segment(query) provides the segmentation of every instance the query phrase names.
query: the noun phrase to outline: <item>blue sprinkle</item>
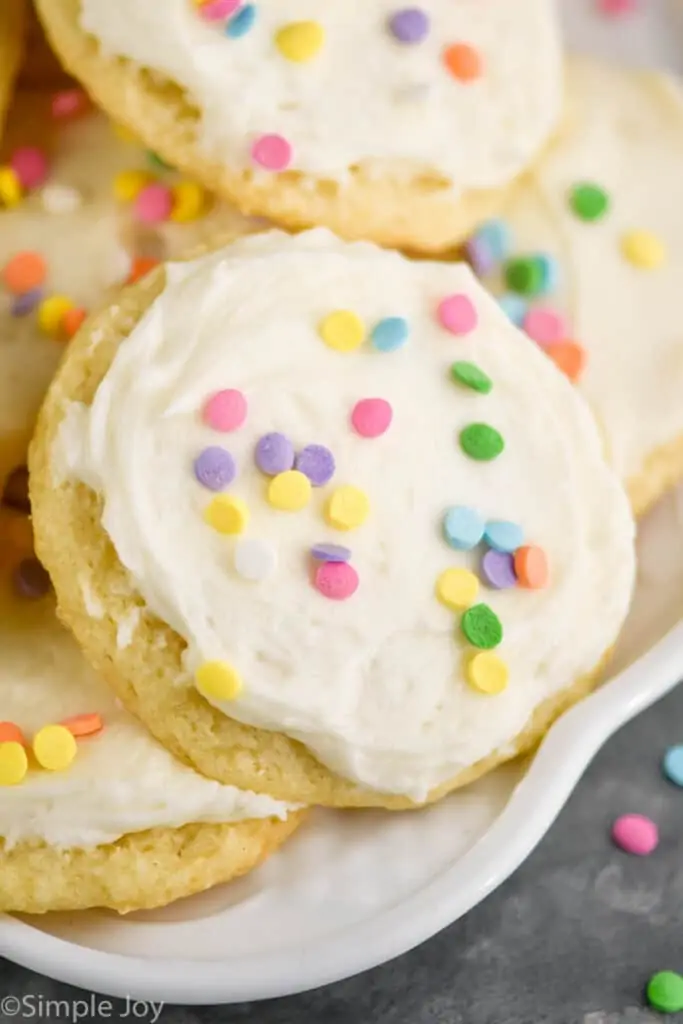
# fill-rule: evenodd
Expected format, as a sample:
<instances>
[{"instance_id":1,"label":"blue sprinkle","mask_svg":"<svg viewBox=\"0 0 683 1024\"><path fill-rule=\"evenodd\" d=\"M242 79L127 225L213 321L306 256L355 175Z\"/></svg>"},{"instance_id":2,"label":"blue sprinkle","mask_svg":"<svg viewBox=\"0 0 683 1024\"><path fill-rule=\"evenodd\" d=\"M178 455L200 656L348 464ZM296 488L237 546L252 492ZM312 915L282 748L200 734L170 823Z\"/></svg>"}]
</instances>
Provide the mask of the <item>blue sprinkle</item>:
<instances>
[{"instance_id":1,"label":"blue sprinkle","mask_svg":"<svg viewBox=\"0 0 683 1024\"><path fill-rule=\"evenodd\" d=\"M499 297L498 301L501 308L512 322L520 328L523 324L529 307L527 302L522 297L510 292L508 292Z\"/></svg>"},{"instance_id":2,"label":"blue sprinkle","mask_svg":"<svg viewBox=\"0 0 683 1024\"><path fill-rule=\"evenodd\" d=\"M465 506L454 506L446 511L443 522L443 533L448 544L457 550L471 550L482 540L485 525L483 519L475 509Z\"/></svg>"},{"instance_id":3,"label":"blue sprinkle","mask_svg":"<svg viewBox=\"0 0 683 1024\"><path fill-rule=\"evenodd\" d=\"M247 4L242 8L231 18L226 27L225 32L228 37L234 39L240 38L247 34L253 26L256 18L256 4Z\"/></svg>"},{"instance_id":4,"label":"blue sprinkle","mask_svg":"<svg viewBox=\"0 0 683 1024\"><path fill-rule=\"evenodd\" d=\"M540 265L542 270L542 290L543 294L549 294L555 292L559 286L560 282L560 269L558 261L549 254L539 254L535 258Z\"/></svg>"},{"instance_id":5,"label":"blue sprinkle","mask_svg":"<svg viewBox=\"0 0 683 1024\"><path fill-rule=\"evenodd\" d=\"M522 546L524 538L522 528L516 523L509 521L494 521L486 522L484 534L484 539L492 550L504 553L512 553Z\"/></svg>"},{"instance_id":6,"label":"blue sprinkle","mask_svg":"<svg viewBox=\"0 0 683 1024\"><path fill-rule=\"evenodd\" d=\"M371 333L371 343L378 350L385 353L395 351L403 346L408 339L409 333L408 321L401 317L389 317L381 320L376 324Z\"/></svg>"},{"instance_id":7,"label":"blue sprinkle","mask_svg":"<svg viewBox=\"0 0 683 1024\"><path fill-rule=\"evenodd\" d=\"M343 546L330 543L320 543L315 545L311 549L311 554L314 559L318 561L340 563L349 561L351 557L351 550Z\"/></svg>"},{"instance_id":8,"label":"blue sprinkle","mask_svg":"<svg viewBox=\"0 0 683 1024\"><path fill-rule=\"evenodd\" d=\"M665 754L662 763L662 770L665 777L677 786L683 787L683 745L669 747Z\"/></svg>"},{"instance_id":9,"label":"blue sprinkle","mask_svg":"<svg viewBox=\"0 0 683 1024\"><path fill-rule=\"evenodd\" d=\"M38 287L16 297L12 303L11 312L12 316L19 317L27 315L33 311L42 300L44 295L44 290Z\"/></svg>"},{"instance_id":10,"label":"blue sprinkle","mask_svg":"<svg viewBox=\"0 0 683 1024\"><path fill-rule=\"evenodd\" d=\"M512 252L512 236L509 225L504 221L497 218L486 222L477 229L476 236L485 241L491 255L498 263L502 263Z\"/></svg>"}]
</instances>

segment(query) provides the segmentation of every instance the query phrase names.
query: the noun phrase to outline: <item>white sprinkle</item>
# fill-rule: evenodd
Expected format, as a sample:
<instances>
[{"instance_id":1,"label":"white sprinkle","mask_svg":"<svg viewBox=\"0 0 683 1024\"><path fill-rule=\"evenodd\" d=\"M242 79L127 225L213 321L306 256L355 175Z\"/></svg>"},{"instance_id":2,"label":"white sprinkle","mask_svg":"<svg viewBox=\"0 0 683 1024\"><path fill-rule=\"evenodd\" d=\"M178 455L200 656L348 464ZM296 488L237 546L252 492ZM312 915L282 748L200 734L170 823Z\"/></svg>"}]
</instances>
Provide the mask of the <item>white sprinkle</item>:
<instances>
[{"instance_id":1,"label":"white sprinkle","mask_svg":"<svg viewBox=\"0 0 683 1024\"><path fill-rule=\"evenodd\" d=\"M71 186L54 183L49 183L42 190L40 196L43 207L47 212L55 214L64 214L74 212L83 204L83 196L77 189Z\"/></svg>"},{"instance_id":2,"label":"white sprinkle","mask_svg":"<svg viewBox=\"0 0 683 1024\"><path fill-rule=\"evenodd\" d=\"M274 573L277 563L276 551L270 543L254 538L239 541L236 546L234 556L235 568L239 575L248 580L257 582L265 579Z\"/></svg>"}]
</instances>

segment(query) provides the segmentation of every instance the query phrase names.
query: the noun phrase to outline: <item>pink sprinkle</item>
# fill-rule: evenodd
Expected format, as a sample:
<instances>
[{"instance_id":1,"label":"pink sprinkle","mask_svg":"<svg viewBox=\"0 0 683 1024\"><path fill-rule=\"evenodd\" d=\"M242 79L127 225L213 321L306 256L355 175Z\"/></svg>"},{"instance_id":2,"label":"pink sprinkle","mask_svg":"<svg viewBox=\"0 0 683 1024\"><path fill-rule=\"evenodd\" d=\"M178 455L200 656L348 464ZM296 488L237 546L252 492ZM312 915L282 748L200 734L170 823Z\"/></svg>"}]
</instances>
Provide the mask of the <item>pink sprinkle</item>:
<instances>
[{"instance_id":1,"label":"pink sprinkle","mask_svg":"<svg viewBox=\"0 0 683 1024\"><path fill-rule=\"evenodd\" d=\"M392 407L386 400L379 398L368 398L357 402L351 414L351 422L356 432L361 436L367 438L374 438L382 435L387 431L392 421L393 415Z\"/></svg>"},{"instance_id":2,"label":"pink sprinkle","mask_svg":"<svg viewBox=\"0 0 683 1024\"><path fill-rule=\"evenodd\" d=\"M359 586L359 578L357 572L349 563L341 562L325 562L317 569L314 579L314 585L323 596L333 600L344 600L353 595Z\"/></svg>"},{"instance_id":3,"label":"pink sprinkle","mask_svg":"<svg viewBox=\"0 0 683 1024\"><path fill-rule=\"evenodd\" d=\"M198 13L204 20L213 22L216 21L227 20L237 9L240 6L241 0L209 0L199 7Z\"/></svg>"},{"instance_id":4,"label":"pink sprinkle","mask_svg":"<svg viewBox=\"0 0 683 1024\"><path fill-rule=\"evenodd\" d=\"M546 307L536 307L527 313L523 322L523 327L528 336L538 344L544 346L558 343L567 338L567 328L563 317L553 309Z\"/></svg>"},{"instance_id":5,"label":"pink sprinkle","mask_svg":"<svg viewBox=\"0 0 683 1024\"><path fill-rule=\"evenodd\" d=\"M251 154L253 162L268 170L277 171L285 170L290 164L292 157L292 148L289 142L282 136L275 134L268 134L259 137L252 146Z\"/></svg>"},{"instance_id":6,"label":"pink sprinkle","mask_svg":"<svg viewBox=\"0 0 683 1024\"><path fill-rule=\"evenodd\" d=\"M52 116L56 119L67 119L77 117L89 109L89 101L85 92L81 89L75 88L57 92L52 96L51 105L51 110Z\"/></svg>"},{"instance_id":7,"label":"pink sprinkle","mask_svg":"<svg viewBox=\"0 0 683 1024\"><path fill-rule=\"evenodd\" d=\"M612 837L615 844L628 853L640 856L645 856L653 852L659 843L659 835L657 826L652 820L644 816L636 814L630 814L619 817L614 823L612 829Z\"/></svg>"},{"instance_id":8,"label":"pink sprinkle","mask_svg":"<svg viewBox=\"0 0 683 1024\"><path fill-rule=\"evenodd\" d=\"M138 219L145 223L156 223L163 222L169 219L173 206L173 195L171 189L161 183L153 183L144 187L137 196L134 203L134 209Z\"/></svg>"},{"instance_id":9,"label":"pink sprinkle","mask_svg":"<svg viewBox=\"0 0 683 1024\"><path fill-rule=\"evenodd\" d=\"M234 389L227 389L218 392L208 399L203 410L203 418L205 423L212 428L221 432L230 432L236 430L243 425L247 415L247 400L241 391Z\"/></svg>"},{"instance_id":10,"label":"pink sprinkle","mask_svg":"<svg viewBox=\"0 0 683 1024\"><path fill-rule=\"evenodd\" d=\"M44 152L36 146L26 146L15 149L10 158L10 164L24 189L28 191L39 187L46 181L49 171L48 161Z\"/></svg>"},{"instance_id":11,"label":"pink sprinkle","mask_svg":"<svg viewBox=\"0 0 683 1024\"><path fill-rule=\"evenodd\" d=\"M609 17L617 17L634 12L637 5L637 0L597 0L597 6L599 11L603 14Z\"/></svg>"},{"instance_id":12,"label":"pink sprinkle","mask_svg":"<svg viewBox=\"0 0 683 1024\"><path fill-rule=\"evenodd\" d=\"M437 312L439 321L444 328L455 335L463 335L468 333L476 327L478 320L476 309L470 299L465 294L456 294L447 297L440 303Z\"/></svg>"}]
</instances>

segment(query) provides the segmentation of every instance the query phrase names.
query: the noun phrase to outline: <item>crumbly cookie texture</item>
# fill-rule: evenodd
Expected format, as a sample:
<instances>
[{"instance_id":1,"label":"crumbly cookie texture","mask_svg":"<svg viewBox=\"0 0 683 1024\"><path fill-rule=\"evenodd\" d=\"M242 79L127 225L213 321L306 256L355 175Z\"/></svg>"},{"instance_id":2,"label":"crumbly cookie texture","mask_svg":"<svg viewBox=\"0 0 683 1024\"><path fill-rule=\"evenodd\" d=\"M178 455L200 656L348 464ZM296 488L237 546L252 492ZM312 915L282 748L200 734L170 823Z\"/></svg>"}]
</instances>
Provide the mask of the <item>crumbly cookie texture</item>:
<instances>
[{"instance_id":1,"label":"crumbly cookie texture","mask_svg":"<svg viewBox=\"0 0 683 1024\"><path fill-rule=\"evenodd\" d=\"M25 11L24 0L4 0L0 7L0 137L12 94L14 80L22 60L24 51Z\"/></svg>"},{"instance_id":2,"label":"crumbly cookie texture","mask_svg":"<svg viewBox=\"0 0 683 1024\"><path fill-rule=\"evenodd\" d=\"M672 76L617 67L593 59L573 57L568 60L567 91L568 114L564 132L554 149L530 172L499 223L482 226L465 246L480 275L545 352L572 376L594 412L603 433L608 458L627 487L635 513L640 516L683 476L683 407L679 398L683 381L683 319L677 312L683 283L683 86ZM540 263L545 273L533 276Z\"/></svg>"},{"instance_id":3,"label":"crumbly cookie texture","mask_svg":"<svg viewBox=\"0 0 683 1024\"><path fill-rule=\"evenodd\" d=\"M300 802L402 808L437 798L533 745L561 711L591 688L626 611L633 579L633 526L624 496L604 462L596 426L569 384L510 325L464 267L413 262L364 244L344 245L323 231L292 239L275 232L245 240L194 262L161 270L121 295L115 306L89 322L76 338L43 407L31 454L32 496L39 554L55 580L61 615L96 668L167 747L209 776ZM270 484L253 463L258 434L280 429L298 444L327 444L336 459L336 478L307 491L302 470ZM239 471L223 520L191 469L208 438L233 450ZM198 414L202 401L225 381L247 392L251 423L234 433L213 433ZM269 581L259 582L262 560L242 578L236 536L227 536L248 512L251 536L277 549L280 563ZM467 520L504 518L498 552L480 564L482 536L463 542L461 512L443 519L450 503L470 503ZM354 553L344 570L307 571L307 550L320 539L323 563L335 538ZM370 406L353 407L366 390L391 399L393 422L364 418ZM147 399L135 385L137 344L143 344L147 370L153 421L146 422ZM117 644L118 623L136 606L143 610L129 645ZM398 322L409 329L401 351L381 351ZM177 591L174 575L183 550L195 570ZM101 614L93 615L74 566L85 574ZM452 612L473 606L467 591L481 587L479 608L466 618ZM335 483L351 486L350 504L334 505ZM360 347L359 315L378 344ZM561 641L572 620L580 652ZM219 660L218 687L202 662L205 658ZM120 502L119 472L135 504ZM520 551L515 578L504 548ZM489 654L472 673L470 658L485 648ZM167 563L162 555L168 542L179 557ZM183 526L173 542L165 533L176 521ZM600 604L595 616L585 604L588 593ZM348 311L339 319L325 317L335 306ZM211 611L202 610L203 594L211 595ZM193 327L184 316L202 310ZM534 549L520 549L522 531ZM124 423L135 439L118 437Z\"/></svg>"},{"instance_id":4,"label":"crumbly cookie texture","mask_svg":"<svg viewBox=\"0 0 683 1024\"><path fill-rule=\"evenodd\" d=\"M63 62L112 117L133 129L171 162L237 204L244 213L265 216L294 230L324 224L346 239L367 238L387 246L437 253L459 242L481 220L499 209L520 173L534 160L555 130L561 114L561 63L559 35L551 4L525 0L512 11L506 0L496 0L496 10L483 16L465 4L461 19L445 3L426 40L414 46L398 40L393 25L394 6L384 0L367 16L362 43L357 40L358 18L349 21L341 6L329 3L328 44L317 67L284 56L273 43L288 26L280 5L262 6L251 34L232 40L218 27L206 23L192 3L174 0L173 16L154 28L155 11L136 5L113 21L102 10L76 0L40 0L38 8L48 33ZM376 82L344 86L349 46L377 47L378 59L364 64L361 77L372 75ZM239 90L241 80L261 83L263 99L254 109L254 124L244 118L249 107L213 101ZM277 163L282 139L288 149L290 133L294 155L288 165ZM305 10L300 3L285 13L298 29ZM355 140L361 123L369 124L379 122L372 137ZM113 36L99 43L95 35L101 15ZM217 112L236 113L227 133ZM178 64L156 65L153 56L178 58ZM167 41L161 37L171 24L176 35ZM153 44L149 52L140 50L146 38ZM234 82L220 79L230 67ZM258 157L255 164L247 155L251 146ZM367 116L355 117L359 105Z\"/></svg>"}]
</instances>

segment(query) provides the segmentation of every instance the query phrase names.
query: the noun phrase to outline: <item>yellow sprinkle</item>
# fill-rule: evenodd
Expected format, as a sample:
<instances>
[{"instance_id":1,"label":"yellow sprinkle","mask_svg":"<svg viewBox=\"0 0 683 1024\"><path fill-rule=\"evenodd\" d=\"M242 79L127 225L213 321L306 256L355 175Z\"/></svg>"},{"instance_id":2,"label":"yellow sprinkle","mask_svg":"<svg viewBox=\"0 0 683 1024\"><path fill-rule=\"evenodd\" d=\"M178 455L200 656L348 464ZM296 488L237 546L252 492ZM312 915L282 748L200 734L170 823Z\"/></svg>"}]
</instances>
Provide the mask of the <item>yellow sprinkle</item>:
<instances>
[{"instance_id":1,"label":"yellow sprinkle","mask_svg":"<svg viewBox=\"0 0 683 1024\"><path fill-rule=\"evenodd\" d=\"M182 223L196 220L205 212L206 202L206 194L202 186L195 182L190 180L178 182L172 189L173 199L173 205L170 217L173 221Z\"/></svg>"},{"instance_id":2,"label":"yellow sprinkle","mask_svg":"<svg viewBox=\"0 0 683 1024\"><path fill-rule=\"evenodd\" d=\"M0 166L0 205L10 208L17 206L20 202L22 198L22 188L21 183L16 173L11 167L5 166Z\"/></svg>"},{"instance_id":3,"label":"yellow sprinkle","mask_svg":"<svg viewBox=\"0 0 683 1024\"><path fill-rule=\"evenodd\" d=\"M238 534L244 531L249 520L249 512L248 507L242 499L227 495L222 495L214 498L205 510L204 516L207 523L220 533L225 534Z\"/></svg>"},{"instance_id":4,"label":"yellow sprinkle","mask_svg":"<svg viewBox=\"0 0 683 1024\"><path fill-rule=\"evenodd\" d=\"M436 587L436 594L439 600L447 607L453 610L460 610L468 608L474 601L479 590L479 580L471 571L461 568L451 568L441 573L437 580Z\"/></svg>"},{"instance_id":5,"label":"yellow sprinkle","mask_svg":"<svg viewBox=\"0 0 683 1024\"><path fill-rule=\"evenodd\" d=\"M130 170L121 172L115 176L113 183L113 190L115 198L120 202L125 203L134 201L142 190L154 180L151 174L142 170Z\"/></svg>"},{"instance_id":6,"label":"yellow sprinkle","mask_svg":"<svg viewBox=\"0 0 683 1024\"><path fill-rule=\"evenodd\" d=\"M468 683L475 689L482 693L489 695L498 695L507 688L509 679L509 671L507 666L500 657L490 651L482 651L468 658L465 668L465 673Z\"/></svg>"},{"instance_id":7,"label":"yellow sprinkle","mask_svg":"<svg viewBox=\"0 0 683 1024\"><path fill-rule=\"evenodd\" d=\"M281 28L275 35L275 44L282 55L290 61L304 63L315 57L323 46L325 35L322 25L314 21L302 21L289 23Z\"/></svg>"},{"instance_id":8,"label":"yellow sprinkle","mask_svg":"<svg viewBox=\"0 0 683 1024\"><path fill-rule=\"evenodd\" d=\"M13 741L0 743L0 786L11 786L16 785L24 779L28 769L28 759L25 749L19 742Z\"/></svg>"},{"instance_id":9,"label":"yellow sprinkle","mask_svg":"<svg viewBox=\"0 0 683 1024\"><path fill-rule=\"evenodd\" d=\"M326 519L329 524L337 529L345 531L359 527L368 517L370 510L370 504L369 499L365 492L353 486L345 485L335 490L328 501L325 512Z\"/></svg>"},{"instance_id":10,"label":"yellow sprinkle","mask_svg":"<svg viewBox=\"0 0 683 1024\"><path fill-rule=\"evenodd\" d=\"M639 230L630 232L624 235L622 241L622 250L625 257L635 266L642 269L655 269L664 263L666 256L666 251L663 241L652 232Z\"/></svg>"},{"instance_id":11,"label":"yellow sprinkle","mask_svg":"<svg viewBox=\"0 0 683 1024\"><path fill-rule=\"evenodd\" d=\"M38 324L45 333L53 337L58 337L62 335L63 325L63 319L66 313L74 307L74 302L65 296L55 295L43 300L38 307Z\"/></svg>"},{"instance_id":12,"label":"yellow sprinkle","mask_svg":"<svg viewBox=\"0 0 683 1024\"><path fill-rule=\"evenodd\" d=\"M137 136L130 129L123 125L112 123L112 129L116 137L121 141L125 143L137 144L139 140Z\"/></svg>"},{"instance_id":13,"label":"yellow sprinkle","mask_svg":"<svg viewBox=\"0 0 683 1024\"><path fill-rule=\"evenodd\" d=\"M233 700L239 695L243 688L243 683L237 670L227 663L219 661L210 661L201 665L196 672L195 679L197 689L205 698L217 700Z\"/></svg>"},{"instance_id":14,"label":"yellow sprinkle","mask_svg":"<svg viewBox=\"0 0 683 1024\"><path fill-rule=\"evenodd\" d=\"M77 752L77 742L69 729L61 725L49 725L40 729L35 735L33 739L32 747L35 758L43 768L53 771L63 771L73 762Z\"/></svg>"},{"instance_id":15,"label":"yellow sprinkle","mask_svg":"<svg viewBox=\"0 0 683 1024\"><path fill-rule=\"evenodd\" d=\"M267 493L268 502L275 508L286 511L299 511L307 505L311 496L311 482L304 474L297 470L289 470L279 474L270 481Z\"/></svg>"},{"instance_id":16,"label":"yellow sprinkle","mask_svg":"<svg viewBox=\"0 0 683 1024\"><path fill-rule=\"evenodd\" d=\"M326 317L319 326L319 332L326 345L340 352L349 352L355 350L363 343L366 333L364 324L357 314L347 310L337 310Z\"/></svg>"}]
</instances>

